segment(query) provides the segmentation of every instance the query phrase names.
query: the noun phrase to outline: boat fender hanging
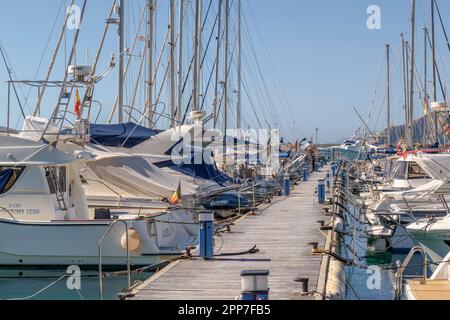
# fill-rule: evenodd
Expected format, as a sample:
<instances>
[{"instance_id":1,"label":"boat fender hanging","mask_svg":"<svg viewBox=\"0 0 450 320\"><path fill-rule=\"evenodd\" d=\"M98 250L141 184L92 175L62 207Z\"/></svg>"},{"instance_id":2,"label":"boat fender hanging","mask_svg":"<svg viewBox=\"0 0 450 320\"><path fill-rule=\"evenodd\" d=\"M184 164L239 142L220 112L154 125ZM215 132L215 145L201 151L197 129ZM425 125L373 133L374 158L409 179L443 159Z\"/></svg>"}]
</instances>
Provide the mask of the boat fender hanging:
<instances>
[{"instance_id":1,"label":"boat fender hanging","mask_svg":"<svg viewBox=\"0 0 450 320\"><path fill-rule=\"evenodd\" d=\"M132 229L128 231L128 238L129 252L133 252L138 250L141 244L141 239L139 233L135 230ZM122 237L121 240L121 245L124 250L127 250L127 233L125 232Z\"/></svg>"}]
</instances>

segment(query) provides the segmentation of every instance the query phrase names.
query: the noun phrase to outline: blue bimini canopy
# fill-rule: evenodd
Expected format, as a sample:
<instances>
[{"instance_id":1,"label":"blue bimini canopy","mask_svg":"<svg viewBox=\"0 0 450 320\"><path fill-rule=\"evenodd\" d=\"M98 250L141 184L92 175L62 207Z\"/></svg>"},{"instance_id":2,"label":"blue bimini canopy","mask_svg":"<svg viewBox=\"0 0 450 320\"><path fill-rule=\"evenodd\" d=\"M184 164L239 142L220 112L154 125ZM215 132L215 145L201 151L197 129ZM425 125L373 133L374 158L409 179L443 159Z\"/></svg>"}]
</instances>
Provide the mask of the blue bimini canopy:
<instances>
[{"instance_id":1,"label":"blue bimini canopy","mask_svg":"<svg viewBox=\"0 0 450 320\"><path fill-rule=\"evenodd\" d=\"M126 123L122 124L91 124L90 129L91 143L111 147L119 147L132 148L139 144L160 133L160 130L149 129L133 123Z\"/></svg>"}]
</instances>

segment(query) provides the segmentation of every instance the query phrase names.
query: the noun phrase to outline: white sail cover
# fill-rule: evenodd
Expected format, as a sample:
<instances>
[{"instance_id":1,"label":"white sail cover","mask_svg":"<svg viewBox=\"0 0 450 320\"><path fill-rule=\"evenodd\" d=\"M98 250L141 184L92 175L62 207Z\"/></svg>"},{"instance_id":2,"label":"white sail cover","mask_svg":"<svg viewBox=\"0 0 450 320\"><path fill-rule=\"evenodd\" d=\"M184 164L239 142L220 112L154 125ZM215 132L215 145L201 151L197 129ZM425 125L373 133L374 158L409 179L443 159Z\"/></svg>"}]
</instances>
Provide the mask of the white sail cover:
<instances>
[{"instance_id":1,"label":"white sail cover","mask_svg":"<svg viewBox=\"0 0 450 320\"><path fill-rule=\"evenodd\" d=\"M16 137L6 136L0 136L0 165L16 166L23 165L62 165L67 164L76 160L74 156L63 152L49 145Z\"/></svg>"},{"instance_id":2,"label":"white sail cover","mask_svg":"<svg viewBox=\"0 0 450 320\"><path fill-rule=\"evenodd\" d=\"M126 191L137 196L143 196L153 198L160 198L169 197L178 187L181 182L182 196L193 195L196 191L195 186L185 181L172 177L164 172L142 156L136 156L120 154L114 154L108 153L100 156L94 161L87 162L87 166L101 179Z\"/></svg>"}]
</instances>

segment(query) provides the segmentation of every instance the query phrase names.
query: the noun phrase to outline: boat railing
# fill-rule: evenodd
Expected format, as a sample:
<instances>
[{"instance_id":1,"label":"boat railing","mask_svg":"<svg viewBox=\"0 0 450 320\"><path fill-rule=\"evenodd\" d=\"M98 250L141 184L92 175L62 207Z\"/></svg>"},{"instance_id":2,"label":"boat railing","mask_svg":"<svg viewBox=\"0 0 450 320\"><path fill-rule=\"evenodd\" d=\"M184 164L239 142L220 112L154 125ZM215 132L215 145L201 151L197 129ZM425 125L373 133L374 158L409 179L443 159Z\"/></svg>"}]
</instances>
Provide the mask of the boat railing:
<instances>
[{"instance_id":1,"label":"boat railing","mask_svg":"<svg viewBox=\"0 0 450 320\"><path fill-rule=\"evenodd\" d=\"M99 266L98 264L99 270L99 286L100 300L103 300L103 263L102 259L103 257L102 253L103 243L106 238L116 224L120 222L124 224L126 231L126 242L127 264L127 289L131 288L131 260L129 246L129 232L128 225L127 221L118 219L113 221L103 235L100 240L98 244Z\"/></svg>"},{"instance_id":2,"label":"boat railing","mask_svg":"<svg viewBox=\"0 0 450 320\"><path fill-rule=\"evenodd\" d=\"M411 250L403 262L398 268L396 274L396 300L400 300L402 294L403 284L403 280L404 276L403 275L405 270L409 265L412 259L416 253L421 253L423 257L423 276L422 280L425 285L427 278L428 266L428 262L426 254L424 249L420 246L416 246L411 249Z\"/></svg>"},{"instance_id":3,"label":"boat railing","mask_svg":"<svg viewBox=\"0 0 450 320\"><path fill-rule=\"evenodd\" d=\"M245 180L241 187L238 190L238 211L240 214L241 210L241 196L242 192L252 189L252 194L253 208L256 207L256 200L255 187L261 185L262 183L255 184L255 183L254 179L250 179L252 178ZM252 184L250 187L246 187L246 184L249 182L253 183Z\"/></svg>"}]
</instances>

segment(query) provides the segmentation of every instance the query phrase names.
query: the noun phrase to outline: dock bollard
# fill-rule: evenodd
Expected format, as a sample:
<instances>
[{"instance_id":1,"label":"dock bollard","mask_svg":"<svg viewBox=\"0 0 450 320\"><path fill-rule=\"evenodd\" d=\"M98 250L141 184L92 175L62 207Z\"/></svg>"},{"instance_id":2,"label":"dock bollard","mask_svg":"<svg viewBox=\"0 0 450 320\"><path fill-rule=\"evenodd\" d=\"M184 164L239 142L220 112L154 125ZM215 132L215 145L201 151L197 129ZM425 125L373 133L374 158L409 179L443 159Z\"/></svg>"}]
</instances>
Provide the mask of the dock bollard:
<instances>
[{"instance_id":1,"label":"dock bollard","mask_svg":"<svg viewBox=\"0 0 450 320\"><path fill-rule=\"evenodd\" d=\"M285 174L284 177L284 194L285 196L289 196L290 194L290 176L289 174Z\"/></svg>"},{"instance_id":2,"label":"dock bollard","mask_svg":"<svg viewBox=\"0 0 450 320\"><path fill-rule=\"evenodd\" d=\"M308 181L308 176L309 174L307 165L306 167L305 165L302 169L302 179L304 182Z\"/></svg>"},{"instance_id":3,"label":"dock bollard","mask_svg":"<svg viewBox=\"0 0 450 320\"><path fill-rule=\"evenodd\" d=\"M330 173L327 173L326 178L326 186L328 190L331 189L331 180Z\"/></svg>"},{"instance_id":4,"label":"dock bollard","mask_svg":"<svg viewBox=\"0 0 450 320\"><path fill-rule=\"evenodd\" d=\"M203 212L199 214L200 230L200 257L210 261L214 256L214 234L213 228L214 220L214 212Z\"/></svg>"},{"instance_id":5,"label":"dock bollard","mask_svg":"<svg viewBox=\"0 0 450 320\"><path fill-rule=\"evenodd\" d=\"M269 270L245 270L241 272L242 288L241 300L246 301L265 301L269 300L269 290L268 279L270 272Z\"/></svg>"},{"instance_id":6,"label":"dock bollard","mask_svg":"<svg viewBox=\"0 0 450 320\"><path fill-rule=\"evenodd\" d=\"M320 205L325 203L325 181L323 180L319 180L318 185L318 197Z\"/></svg>"}]
</instances>

